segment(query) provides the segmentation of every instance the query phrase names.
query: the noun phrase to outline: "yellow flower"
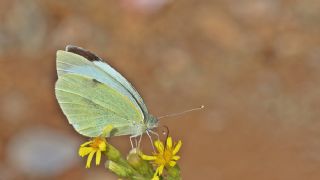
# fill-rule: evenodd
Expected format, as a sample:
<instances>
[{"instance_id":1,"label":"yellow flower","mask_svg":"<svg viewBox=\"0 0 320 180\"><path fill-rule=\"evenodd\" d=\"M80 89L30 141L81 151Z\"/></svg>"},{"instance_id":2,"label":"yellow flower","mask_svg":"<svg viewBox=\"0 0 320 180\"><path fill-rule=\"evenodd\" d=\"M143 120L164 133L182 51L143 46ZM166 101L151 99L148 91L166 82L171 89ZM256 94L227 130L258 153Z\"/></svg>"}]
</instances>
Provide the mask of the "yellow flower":
<instances>
[{"instance_id":1,"label":"yellow flower","mask_svg":"<svg viewBox=\"0 0 320 180\"><path fill-rule=\"evenodd\" d=\"M146 160L153 161L153 164L157 166L157 168L153 178L155 179L163 173L163 169L168 166L170 166L172 167L176 165L176 161L180 159L180 158L181 157L176 155L180 149L182 145L182 142L180 141L175 145L173 147L172 138L170 137L168 137L164 146L162 142L158 140L155 141L154 144L157 149L158 153L153 153L153 156L150 156L142 154L142 159Z\"/></svg>"},{"instance_id":2,"label":"yellow flower","mask_svg":"<svg viewBox=\"0 0 320 180\"><path fill-rule=\"evenodd\" d=\"M94 154L96 154L96 165L99 165L101 160L101 153L106 151L107 149L107 142L105 137L110 133L113 127L110 124L103 129L103 131L99 137L96 137L89 141L82 144L79 149L79 156L83 157L87 155L88 155L87 161L86 164L86 168L90 168L91 162L93 158Z\"/></svg>"},{"instance_id":3,"label":"yellow flower","mask_svg":"<svg viewBox=\"0 0 320 180\"><path fill-rule=\"evenodd\" d=\"M159 176L155 175L152 179L153 180L159 180Z\"/></svg>"},{"instance_id":4,"label":"yellow flower","mask_svg":"<svg viewBox=\"0 0 320 180\"><path fill-rule=\"evenodd\" d=\"M94 154L96 154L96 165L98 165L100 164L101 156L101 152L102 152L106 151L107 145L106 139L102 137L97 137L89 141L84 143L80 146L79 151L79 155L82 157L88 155L86 166L86 168L90 168L90 165L93 158Z\"/></svg>"}]
</instances>

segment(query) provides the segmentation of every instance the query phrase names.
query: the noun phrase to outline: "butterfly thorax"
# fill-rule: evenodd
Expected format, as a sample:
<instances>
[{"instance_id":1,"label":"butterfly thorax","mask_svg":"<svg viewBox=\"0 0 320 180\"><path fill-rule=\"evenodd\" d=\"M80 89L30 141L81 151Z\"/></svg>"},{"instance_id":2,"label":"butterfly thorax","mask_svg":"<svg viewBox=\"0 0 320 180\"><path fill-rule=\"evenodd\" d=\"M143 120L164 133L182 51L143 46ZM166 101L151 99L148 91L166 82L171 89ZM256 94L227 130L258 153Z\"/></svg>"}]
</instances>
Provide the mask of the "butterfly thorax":
<instances>
[{"instance_id":1,"label":"butterfly thorax","mask_svg":"<svg viewBox=\"0 0 320 180\"><path fill-rule=\"evenodd\" d=\"M146 122L145 120L147 128L147 129L151 130L152 129L158 127L158 119L150 114L149 113L147 117L146 118Z\"/></svg>"}]
</instances>

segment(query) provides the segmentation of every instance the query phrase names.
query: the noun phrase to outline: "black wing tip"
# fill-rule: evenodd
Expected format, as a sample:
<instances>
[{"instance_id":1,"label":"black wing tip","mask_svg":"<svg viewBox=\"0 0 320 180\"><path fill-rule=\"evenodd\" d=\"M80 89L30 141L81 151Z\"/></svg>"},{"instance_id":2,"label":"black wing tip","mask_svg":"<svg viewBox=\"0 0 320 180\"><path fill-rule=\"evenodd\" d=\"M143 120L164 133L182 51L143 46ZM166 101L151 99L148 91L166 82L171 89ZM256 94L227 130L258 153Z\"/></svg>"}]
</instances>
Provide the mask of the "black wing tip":
<instances>
[{"instance_id":1,"label":"black wing tip","mask_svg":"<svg viewBox=\"0 0 320 180\"><path fill-rule=\"evenodd\" d=\"M70 44L69 44L65 47L65 51L70 52L70 49L77 48L82 49L84 48L80 47Z\"/></svg>"},{"instance_id":2,"label":"black wing tip","mask_svg":"<svg viewBox=\"0 0 320 180\"><path fill-rule=\"evenodd\" d=\"M65 49L68 52L70 52L81 56L85 58L90 61L102 61L102 59L93 53L88 50L84 49L84 48L73 45L67 45Z\"/></svg>"}]
</instances>

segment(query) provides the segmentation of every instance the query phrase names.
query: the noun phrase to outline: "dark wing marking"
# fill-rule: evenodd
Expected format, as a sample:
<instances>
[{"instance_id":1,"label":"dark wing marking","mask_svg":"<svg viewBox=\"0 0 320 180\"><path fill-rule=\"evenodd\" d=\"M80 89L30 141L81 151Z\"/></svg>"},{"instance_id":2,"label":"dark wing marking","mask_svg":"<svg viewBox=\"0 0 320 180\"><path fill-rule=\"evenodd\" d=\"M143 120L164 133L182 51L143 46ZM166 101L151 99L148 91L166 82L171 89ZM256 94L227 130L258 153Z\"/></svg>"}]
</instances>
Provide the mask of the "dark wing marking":
<instances>
[{"instance_id":1,"label":"dark wing marking","mask_svg":"<svg viewBox=\"0 0 320 180\"><path fill-rule=\"evenodd\" d=\"M79 55L85 58L90 61L101 61L102 59L98 57L98 56L91 52L80 47L79 47L72 45L67 45L66 47L66 51L69 52L71 52Z\"/></svg>"}]
</instances>

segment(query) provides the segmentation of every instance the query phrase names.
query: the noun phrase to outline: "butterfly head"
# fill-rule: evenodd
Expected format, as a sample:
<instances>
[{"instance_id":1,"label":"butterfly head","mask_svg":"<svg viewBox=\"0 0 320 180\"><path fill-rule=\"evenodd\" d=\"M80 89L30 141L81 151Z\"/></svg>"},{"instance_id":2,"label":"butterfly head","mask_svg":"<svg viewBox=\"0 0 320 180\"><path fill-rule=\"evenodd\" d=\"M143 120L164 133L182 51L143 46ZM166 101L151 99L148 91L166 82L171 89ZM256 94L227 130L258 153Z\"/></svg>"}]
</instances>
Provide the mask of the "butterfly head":
<instances>
[{"instance_id":1,"label":"butterfly head","mask_svg":"<svg viewBox=\"0 0 320 180\"><path fill-rule=\"evenodd\" d=\"M158 127L158 122L159 122L157 118L149 114L146 121L147 129L152 129L156 127Z\"/></svg>"}]
</instances>

